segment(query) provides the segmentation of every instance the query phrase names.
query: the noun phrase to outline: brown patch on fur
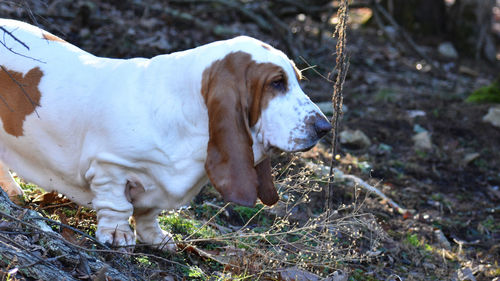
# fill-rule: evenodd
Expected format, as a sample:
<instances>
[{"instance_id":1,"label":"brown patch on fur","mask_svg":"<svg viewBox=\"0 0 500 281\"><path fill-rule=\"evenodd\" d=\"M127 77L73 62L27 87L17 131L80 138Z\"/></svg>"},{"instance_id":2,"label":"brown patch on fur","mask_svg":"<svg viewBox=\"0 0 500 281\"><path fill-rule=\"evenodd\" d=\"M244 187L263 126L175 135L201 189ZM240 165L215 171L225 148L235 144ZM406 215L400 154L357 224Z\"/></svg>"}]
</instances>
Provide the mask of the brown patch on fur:
<instances>
[{"instance_id":1,"label":"brown patch on fur","mask_svg":"<svg viewBox=\"0 0 500 281\"><path fill-rule=\"evenodd\" d=\"M298 81L302 80L303 78L301 71L298 69L293 61L291 61L292 66L294 70L296 77Z\"/></svg>"},{"instance_id":2,"label":"brown patch on fur","mask_svg":"<svg viewBox=\"0 0 500 281\"><path fill-rule=\"evenodd\" d=\"M269 45L264 43L261 43L261 46L265 49L271 51L272 49L273 48Z\"/></svg>"},{"instance_id":3,"label":"brown patch on fur","mask_svg":"<svg viewBox=\"0 0 500 281\"><path fill-rule=\"evenodd\" d=\"M263 63L257 64L254 61L250 68L249 66L247 81L251 99L249 115L249 125L253 127L260 117L262 110L266 108L271 98L279 94L279 90L275 89L271 86L271 82L276 80L283 79L284 85L285 85L284 92L288 91L288 77L281 67L271 63Z\"/></svg>"},{"instance_id":4,"label":"brown patch on fur","mask_svg":"<svg viewBox=\"0 0 500 281\"><path fill-rule=\"evenodd\" d=\"M0 117L3 123L4 130L11 135L18 137L23 135L23 124L26 117L27 116L34 112L39 103L41 96L38 86L43 75L43 72L37 67L30 70L24 75L19 72L9 70L3 66L0 70Z\"/></svg>"},{"instance_id":5,"label":"brown patch on fur","mask_svg":"<svg viewBox=\"0 0 500 281\"><path fill-rule=\"evenodd\" d=\"M66 42L66 41L57 36L56 36L52 34L47 33L43 33L43 36L42 34L43 39L50 41L59 42Z\"/></svg>"},{"instance_id":6,"label":"brown patch on fur","mask_svg":"<svg viewBox=\"0 0 500 281\"><path fill-rule=\"evenodd\" d=\"M248 206L253 206L257 197L261 198L267 204L274 204L276 196L269 169L265 165L256 171L254 164L250 127L256 123L262 111L275 93L270 83L276 79L282 78L286 80L285 72L279 66L269 63L255 63L249 54L242 52L234 52L215 62L203 72L202 87L201 91L208 109L209 125L209 139L205 169L212 183L223 196L225 200ZM265 176L261 173L270 173Z\"/></svg>"}]
</instances>

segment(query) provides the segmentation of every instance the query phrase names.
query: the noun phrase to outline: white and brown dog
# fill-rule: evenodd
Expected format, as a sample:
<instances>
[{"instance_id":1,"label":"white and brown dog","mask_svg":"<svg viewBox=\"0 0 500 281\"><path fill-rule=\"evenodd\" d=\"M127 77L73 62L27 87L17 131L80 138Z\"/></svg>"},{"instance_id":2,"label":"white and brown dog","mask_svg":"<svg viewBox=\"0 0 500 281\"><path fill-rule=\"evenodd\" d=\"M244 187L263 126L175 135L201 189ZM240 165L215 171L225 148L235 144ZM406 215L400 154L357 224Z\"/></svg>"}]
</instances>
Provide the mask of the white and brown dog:
<instances>
[{"instance_id":1,"label":"white and brown dog","mask_svg":"<svg viewBox=\"0 0 500 281\"><path fill-rule=\"evenodd\" d=\"M286 55L266 44L250 37L242 37L216 42L185 51L151 58L115 59L96 57L35 26L13 20L1 19L0 54L0 184L12 195L22 192L9 174L9 167L24 178L48 190L58 191L77 203L94 208L97 212L98 225L96 235L99 241L117 246L134 245L136 240L162 247L171 237L160 228L156 218L162 210L176 208L190 201L209 179L226 201L249 206L254 205L258 197L264 204L273 205L279 198L272 181L268 152L274 148L289 152L309 149L332 128L327 119L302 91L298 82L302 75ZM135 222L135 236L129 224L131 215ZM173 250L173 243L165 247Z\"/></svg>"}]
</instances>

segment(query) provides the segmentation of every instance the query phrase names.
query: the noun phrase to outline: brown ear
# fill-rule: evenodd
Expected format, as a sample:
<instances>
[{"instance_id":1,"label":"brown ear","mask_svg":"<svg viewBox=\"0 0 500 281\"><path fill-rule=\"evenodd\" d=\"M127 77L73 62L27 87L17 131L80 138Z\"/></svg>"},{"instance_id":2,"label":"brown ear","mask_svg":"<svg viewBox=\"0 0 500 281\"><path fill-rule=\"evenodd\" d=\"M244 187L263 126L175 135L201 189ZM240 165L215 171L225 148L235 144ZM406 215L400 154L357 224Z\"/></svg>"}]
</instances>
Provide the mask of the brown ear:
<instances>
[{"instance_id":1,"label":"brown ear","mask_svg":"<svg viewBox=\"0 0 500 281\"><path fill-rule=\"evenodd\" d=\"M270 206L275 204L279 200L279 196L274 185L272 176L271 171L271 160L267 157L259 163L256 167L259 182L258 191L258 196L261 201L266 205Z\"/></svg>"},{"instance_id":2,"label":"brown ear","mask_svg":"<svg viewBox=\"0 0 500 281\"><path fill-rule=\"evenodd\" d=\"M215 187L222 195L224 200L247 206L253 206L257 198L259 182L254 164L252 145L253 144L248 123L248 91L246 85L246 70L251 62L250 56L243 53L232 53L221 60L217 61L204 71L203 78L202 92L208 109L209 127L209 139L205 169L210 180Z\"/></svg>"}]
</instances>

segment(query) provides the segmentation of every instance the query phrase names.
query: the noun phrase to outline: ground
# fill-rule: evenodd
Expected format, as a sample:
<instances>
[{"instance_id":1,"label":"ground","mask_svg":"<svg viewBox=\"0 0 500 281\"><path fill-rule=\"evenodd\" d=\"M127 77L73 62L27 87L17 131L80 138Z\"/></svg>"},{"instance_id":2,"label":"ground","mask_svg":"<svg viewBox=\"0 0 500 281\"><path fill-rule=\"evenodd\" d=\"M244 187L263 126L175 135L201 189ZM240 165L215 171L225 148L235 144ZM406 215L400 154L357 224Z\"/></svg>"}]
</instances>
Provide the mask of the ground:
<instances>
[{"instance_id":1,"label":"ground","mask_svg":"<svg viewBox=\"0 0 500 281\"><path fill-rule=\"evenodd\" d=\"M282 200L273 208L247 208L224 204L216 191L208 185L191 205L178 211L165 212L160 222L181 241L178 254L166 254L139 246L133 256L102 248L92 240L49 220L49 224L69 242L89 249L89 255L107 263L133 280L320 280L329 276L333 280L497 280L500 276L500 129L482 120L492 105L466 102L466 98L476 89L492 84L500 71L499 64L466 59L451 60L438 56L437 43L421 47L439 68L425 61L410 50L397 49L376 26L352 23L348 35L349 72L344 87L344 112L339 130L361 130L372 143L362 147L346 144L340 146L335 166L346 174L354 175L380 190L408 211L400 212L386 201L339 177L334 185L335 209L329 213L324 211L324 195L331 156L329 135L311 151L294 155L281 154L273 157L275 176ZM282 49L295 59L307 79L301 85L316 103L331 101L332 84L327 78L335 63L335 42L326 31L320 34L314 16L303 13L274 22L272 17L260 17L242 10L259 11L251 2L238 8L225 1L213 1L208 4L153 4L148 1L32 1L19 4L0 2L0 16L34 22L86 50L99 55L117 57L149 56L180 50L241 33L257 37ZM58 220L91 235L95 229L95 214L90 210L80 208L61 196L43 193L40 189L22 183L27 190L25 207L37 210L45 217ZM58 269L80 279L98 278L100 270L83 266L86 262L69 260L51 251L41 251L44 258L51 258ZM1 227L3 241L24 239L39 247L45 247L38 236L34 237L18 224ZM20 261L0 259L5 279L14 280L35 278L24 271ZM278 36L259 25L259 18L277 24L286 23L294 32ZM431 147L425 149L415 148L412 137L421 131L430 135ZM367 11L359 10L350 16L354 19L363 18ZM278 15L277 8L271 5L270 11ZM289 34L294 40L284 40Z\"/></svg>"}]
</instances>

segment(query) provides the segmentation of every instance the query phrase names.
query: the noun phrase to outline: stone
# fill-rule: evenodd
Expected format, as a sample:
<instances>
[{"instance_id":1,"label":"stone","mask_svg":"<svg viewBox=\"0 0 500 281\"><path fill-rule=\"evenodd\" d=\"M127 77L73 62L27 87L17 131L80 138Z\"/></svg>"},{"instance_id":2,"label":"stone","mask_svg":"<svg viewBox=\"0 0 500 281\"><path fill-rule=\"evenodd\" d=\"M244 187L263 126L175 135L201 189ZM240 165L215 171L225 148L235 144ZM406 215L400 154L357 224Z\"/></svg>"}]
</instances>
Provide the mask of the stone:
<instances>
[{"instance_id":1,"label":"stone","mask_svg":"<svg viewBox=\"0 0 500 281\"><path fill-rule=\"evenodd\" d=\"M334 112L332 102L328 101L329 102L322 102L316 103L316 104L323 113L323 114L331 116L333 113Z\"/></svg>"},{"instance_id":2,"label":"stone","mask_svg":"<svg viewBox=\"0 0 500 281\"><path fill-rule=\"evenodd\" d=\"M417 117L424 117L426 116L426 112L421 110L407 110L408 117L412 119L416 118Z\"/></svg>"},{"instance_id":3,"label":"stone","mask_svg":"<svg viewBox=\"0 0 500 281\"><path fill-rule=\"evenodd\" d=\"M322 279L319 276L304 270L300 269L296 267L289 267L291 268L287 268L279 270L278 271L280 278L279 280L288 281L318 281Z\"/></svg>"},{"instance_id":4,"label":"stone","mask_svg":"<svg viewBox=\"0 0 500 281\"><path fill-rule=\"evenodd\" d=\"M333 273L333 274L328 277L322 280L325 281L348 281L349 275L345 272L341 270L338 270Z\"/></svg>"},{"instance_id":5,"label":"stone","mask_svg":"<svg viewBox=\"0 0 500 281\"><path fill-rule=\"evenodd\" d=\"M452 59L453 60L458 59L459 56L458 53L452 43L448 42L442 42L438 47L438 51L440 55L448 59Z\"/></svg>"},{"instance_id":6,"label":"stone","mask_svg":"<svg viewBox=\"0 0 500 281\"><path fill-rule=\"evenodd\" d=\"M384 29L384 31L387 37L392 41L396 40L397 34L397 29L392 26L385 26Z\"/></svg>"},{"instance_id":7,"label":"stone","mask_svg":"<svg viewBox=\"0 0 500 281\"><path fill-rule=\"evenodd\" d=\"M434 236L439 244L439 245L445 249L449 250L451 249L451 245L450 243L442 231L443 230L437 229L435 230L434 231Z\"/></svg>"},{"instance_id":8,"label":"stone","mask_svg":"<svg viewBox=\"0 0 500 281\"><path fill-rule=\"evenodd\" d=\"M468 267L463 267L465 268L458 269L456 273L459 281L476 281L476 279L473 274L472 270Z\"/></svg>"},{"instance_id":9,"label":"stone","mask_svg":"<svg viewBox=\"0 0 500 281\"><path fill-rule=\"evenodd\" d=\"M474 152L472 153L467 153L463 158L461 162L462 166L466 166L473 161L480 157L480 153Z\"/></svg>"},{"instance_id":10,"label":"stone","mask_svg":"<svg viewBox=\"0 0 500 281\"><path fill-rule=\"evenodd\" d=\"M431 138L429 132L425 131L415 134L412 138L412 139L414 143L414 147L416 150L423 151L427 151L432 149L432 143Z\"/></svg>"},{"instance_id":11,"label":"stone","mask_svg":"<svg viewBox=\"0 0 500 281\"><path fill-rule=\"evenodd\" d=\"M328 116L332 116L334 112L333 105L331 101L326 101L328 102L319 102L315 104L318 106L318 107L323 113L324 114ZM342 110L341 110L344 114L348 110L346 105L342 105Z\"/></svg>"},{"instance_id":12,"label":"stone","mask_svg":"<svg viewBox=\"0 0 500 281\"><path fill-rule=\"evenodd\" d=\"M496 107L491 107L488 112L483 118L483 121L487 122L491 124L496 127L500 128L500 106L494 106Z\"/></svg>"},{"instance_id":13,"label":"stone","mask_svg":"<svg viewBox=\"0 0 500 281\"><path fill-rule=\"evenodd\" d=\"M352 130L348 129L343 131L339 134L339 139L341 144L354 148L359 148L357 149L365 148L371 145L371 141L370 140L362 131L358 130Z\"/></svg>"}]
</instances>

